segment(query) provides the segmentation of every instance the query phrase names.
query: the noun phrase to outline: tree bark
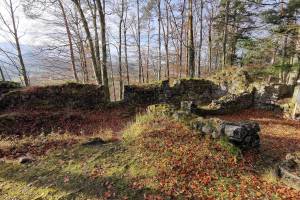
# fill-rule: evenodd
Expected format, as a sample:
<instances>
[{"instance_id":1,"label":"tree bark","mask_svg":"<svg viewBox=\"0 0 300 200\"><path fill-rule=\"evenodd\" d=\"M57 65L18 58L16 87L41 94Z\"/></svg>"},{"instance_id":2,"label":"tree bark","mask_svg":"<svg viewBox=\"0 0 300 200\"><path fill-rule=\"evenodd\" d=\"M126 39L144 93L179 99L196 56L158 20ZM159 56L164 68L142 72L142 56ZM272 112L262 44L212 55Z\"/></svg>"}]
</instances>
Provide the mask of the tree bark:
<instances>
[{"instance_id":1,"label":"tree bark","mask_svg":"<svg viewBox=\"0 0 300 200\"><path fill-rule=\"evenodd\" d=\"M151 26L151 19L149 16L148 23L148 28L147 43L147 56L146 71L146 82L149 83L149 73L150 57L150 42Z\"/></svg>"},{"instance_id":2,"label":"tree bark","mask_svg":"<svg viewBox=\"0 0 300 200\"><path fill-rule=\"evenodd\" d=\"M230 0L226 0L225 16L224 25L223 42L223 56L222 69L224 69L226 65L226 48L227 42L228 32L228 28L229 14L229 10Z\"/></svg>"},{"instance_id":3,"label":"tree bark","mask_svg":"<svg viewBox=\"0 0 300 200\"><path fill-rule=\"evenodd\" d=\"M183 7L181 13L181 25L180 40L180 45L179 60L180 69L179 72L179 78L182 78L183 61L183 42L184 26L184 20L185 22L184 18L185 8L186 0L184 0L183 3Z\"/></svg>"},{"instance_id":4,"label":"tree bark","mask_svg":"<svg viewBox=\"0 0 300 200\"><path fill-rule=\"evenodd\" d=\"M209 21L209 27L208 34L208 38L209 54L209 63L208 72L210 72L212 68L212 20L213 16L212 15L214 14L211 14Z\"/></svg>"},{"instance_id":5,"label":"tree bark","mask_svg":"<svg viewBox=\"0 0 300 200\"><path fill-rule=\"evenodd\" d=\"M102 7L102 4L100 0L96 0L98 10L99 14L100 21L101 27L101 36L102 54L102 77L105 94L108 97L106 98L110 98L109 91L108 77L107 70L107 51L106 34L106 30L105 11L105 5L104 3ZM105 3L105 0L104 1Z\"/></svg>"},{"instance_id":6,"label":"tree bark","mask_svg":"<svg viewBox=\"0 0 300 200\"><path fill-rule=\"evenodd\" d=\"M204 5L203 0L201 0L200 3L201 3L200 12L200 20L199 18L200 24L200 32L199 45L198 60L198 77L202 76L201 75L201 67L202 51L203 35L203 11Z\"/></svg>"},{"instance_id":7,"label":"tree bark","mask_svg":"<svg viewBox=\"0 0 300 200\"><path fill-rule=\"evenodd\" d=\"M189 19L188 26L189 24L188 31L188 55L189 59L188 60L189 76L190 78L194 78L195 74L195 54L194 41L193 24L193 17L192 0L189 0L189 12L188 21Z\"/></svg>"},{"instance_id":8,"label":"tree bark","mask_svg":"<svg viewBox=\"0 0 300 200\"><path fill-rule=\"evenodd\" d=\"M165 2L166 14L166 31L163 24L162 25L164 37L165 50L166 54L166 77L168 81L170 77L169 60L169 14L167 4L169 2Z\"/></svg>"},{"instance_id":9,"label":"tree bark","mask_svg":"<svg viewBox=\"0 0 300 200\"><path fill-rule=\"evenodd\" d=\"M112 60L111 52L109 43L108 41L108 46L110 61L111 76L112 81L113 91L114 100L116 101L116 94L115 83L114 74Z\"/></svg>"},{"instance_id":10,"label":"tree bark","mask_svg":"<svg viewBox=\"0 0 300 200\"><path fill-rule=\"evenodd\" d=\"M4 81L5 81L5 77L2 69L0 65L0 70L1 80Z\"/></svg>"},{"instance_id":11,"label":"tree bark","mask_svg":"<svg viewBox=\"0 0 300 200\"><path fill-rule=\"evenodd\" d=\"M126 25L127 21L127 17L128 9L126 4L126 10L125 17L123 25L123 30L124 42L124 46L125 62L126 74L127 82L128 86L130 83L129 68L128 60L128 56L127 41L127 27Z\"/></svg>"},{"instance_id":12,"label":"tree bark","mask_svg":"<svg viewBox=\"0 0 300 200\"><path fill-rule=\"evenodd\" d=\"M97 6L95 0L93 0L93 5L94 6L90 5L90 8L93 20L94 31L94 35L95 41L94 40L95 48L95 53L97 62L97 66L99 66L99 77L101 77L101 82L98 84L102 84L103 80L102 79L102 75L101 62L100 47L99 42L99 38L97 22Z\"/></svg>"},{"instance_id":13,"label":"tree bark","mask_svg":"<svg viewBox=\"0 0 300 200\"><path fill-rule=\"evenodd\" d=\"M157 0L158 17L158 45L159 43L158 54L159 54L158 57L158 80L161 80L161 69L162 71L161 62L161 1L159 0Z\"/></svg>"},{"instance_id":14,"label":"tree bark","mask_svg":"<svg viewBox=\"0 0 300 200\"><path fill-rule=\"evenodd\" d=\"M144 80L142 80L143 77L143 71L141 51L141 38L140 21L140 5L139 0L135 1L137 2L137 27L138 35L137 33L138 39L137 38L138 42L138 54L139 70L139 83L142 83L142 81L144 82Z\"/></svg>"},{"instance_id":15,"label":"tree bark","mask_svg":"<svg viewBox=\"0 0 300 200\"><path fill-rule=\"evenodd\" d=\"M122 0L121 3L121 9L119 25L119 50L118 54L119 60L119 83L120 91L119 96L120 94L120 99L124 98L123 97L123 80L122 73L123 75L122 70L122 26L123 22L124 6L124 0Z\"/></svg>"}]
</instances>

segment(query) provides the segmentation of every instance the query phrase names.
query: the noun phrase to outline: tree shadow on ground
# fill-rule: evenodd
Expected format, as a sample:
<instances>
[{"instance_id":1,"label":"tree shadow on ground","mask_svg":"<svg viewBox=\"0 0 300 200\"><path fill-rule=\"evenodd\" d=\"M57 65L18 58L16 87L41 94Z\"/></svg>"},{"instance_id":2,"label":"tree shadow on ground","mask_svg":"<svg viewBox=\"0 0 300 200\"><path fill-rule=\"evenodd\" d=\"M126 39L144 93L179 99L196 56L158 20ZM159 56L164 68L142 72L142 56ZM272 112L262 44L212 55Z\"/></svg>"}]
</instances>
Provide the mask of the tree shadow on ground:
<instances>
[{"instance_id":1,"label":"tree shadow on ground","mask_svg":"<svg viewBox=\"0 0 300 200\"><path fill-rule=\"evenodd\" d=\"M23 194L22 191L27 190L27 191L34 190L33 194L40 195L49 189L52 190L48 197L55 198L72 199L76 198L83 199L97 199L102 198L121 199L125 197L132 199L143 199L145 194L157 195L161 193L151 188L145 186L141 186L137 188L134 187L134 179L126 175L104 175L101 173L101 165L104 164L97 160L97 164L100 168L85 168L84 157L81 155L75 155L72 161L68 160L72 154L59 156L61 159L49 157L50 161L45 161L42 164L38 162L27 165L21 165L14 163L0 163L0 182L4 181L13 184L14 194L23 199L34 199L34 196L29 197L30 192L27 194ZM113 147L95 157L96 160L100 156L104 159L110 155L117 149ZM72 165L72 162L78 163L81 162L80 164ZM96 152L97 148L96 148L90 153ZM65 157L65 161L60 161ZM59 162L63 162L60 167ZM69 169L76 169L73 171ZM55 159L55 163L52 159Z\"/></svg>"}]
</instances>

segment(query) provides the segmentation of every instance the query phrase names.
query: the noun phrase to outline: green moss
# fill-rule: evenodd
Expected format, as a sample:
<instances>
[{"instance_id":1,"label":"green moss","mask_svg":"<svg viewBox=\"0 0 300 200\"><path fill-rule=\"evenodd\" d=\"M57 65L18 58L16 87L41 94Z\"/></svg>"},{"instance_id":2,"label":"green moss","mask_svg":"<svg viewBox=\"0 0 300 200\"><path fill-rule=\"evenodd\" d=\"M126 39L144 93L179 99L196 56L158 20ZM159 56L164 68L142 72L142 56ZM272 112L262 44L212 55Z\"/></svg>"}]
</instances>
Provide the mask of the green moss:
<instances>
[{"instance_id":1,"label":"green moss","mask_svg":"<svg viewBox=\"0 0 300 200\"><path fill-rule=\"evenodd\" d=\"M169 104L154 104L156 105L151 105L147 107L147 111L150 115L151 114L159 116L161 115L164 116L170 116L172 115L174 111L174 107Z\"/></svg>"},{"instance_id":2,"label":"green moss","mask_svg":"<svg viewBox=\"0 0 300 200\"><path fill-rule=\"evenodd\" d=\"M232 155L236 157L239 157L241 154L241 150L237 147L233 145L233 144L229 142L228 138L224 137L222 137L218 142L222 147Z\"/></svg>"}]
</instances>

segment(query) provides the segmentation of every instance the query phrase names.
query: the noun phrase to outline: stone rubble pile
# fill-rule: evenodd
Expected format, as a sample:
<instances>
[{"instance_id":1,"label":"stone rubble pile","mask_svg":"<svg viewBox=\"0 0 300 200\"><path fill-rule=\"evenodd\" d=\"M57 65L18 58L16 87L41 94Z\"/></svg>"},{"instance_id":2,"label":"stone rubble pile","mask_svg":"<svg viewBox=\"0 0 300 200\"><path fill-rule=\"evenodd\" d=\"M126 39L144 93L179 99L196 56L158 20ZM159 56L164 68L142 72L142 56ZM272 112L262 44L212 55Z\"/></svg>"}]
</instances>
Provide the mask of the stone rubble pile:
<instances>
[{"instance_id":1,"label":"stone rubble pile","mask_svg":"<svg viewBox=\"0 0 300 200\"><path fill-rule=\"evenodd\" d=\"M260 128L258 123L250 121L238 122L228 122L217 118L205 119L201 118L197 118L196 120L192 122L192 128L197 131L201 134L208 135L215 139L225 137L233 144L241 149L249 149L258 148L260 145L260 140L259 136Z\"/></svg>"},{"instance_id":2,"label":"stone rubble pile","mask_svg":"<svg viewBox=\"0 0 300 200\"><path fill-rule=\"evenodd\" d=\"M275 173L277 177L288 185L294 188L299 189L300 189L300 152L294 152L296 153L287 154L286 159L279 163L275 169Z\"/></svg>"},{"instance_id":3,"label":"stone rubble pile","mask_svg":"<svg viewBox=\"0 0 300 200\"><path fill-rule=\"evenodd\" d=\"M250 121L240 122L230 122L222 120L218 118L209 118L199 117L199 115L195 114L195 104L191 101L182 101L181 104L181 109L177 110L172 106L168 104L157 104L148 106L147 111L149 113L171 117L176 120L180 121L186 124L201 135L204 136L208 136L214 139L220 139L225 137L230 142L241 149L249 149L258 148L260 145L260 138L259 136L260 128L258 123Z\"/></svg>"}]
</instances>

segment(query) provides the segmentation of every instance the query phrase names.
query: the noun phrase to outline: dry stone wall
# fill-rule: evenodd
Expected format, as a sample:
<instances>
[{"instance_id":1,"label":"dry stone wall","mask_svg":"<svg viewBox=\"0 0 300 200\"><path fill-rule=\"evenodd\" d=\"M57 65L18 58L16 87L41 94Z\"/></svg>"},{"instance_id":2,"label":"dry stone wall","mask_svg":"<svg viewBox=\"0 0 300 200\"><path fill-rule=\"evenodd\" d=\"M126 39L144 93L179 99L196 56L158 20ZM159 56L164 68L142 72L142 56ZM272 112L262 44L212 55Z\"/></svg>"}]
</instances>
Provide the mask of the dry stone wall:
<instances>
[{"instance_id":1,"label":"dry stone wall","mask_svg":"<svg viewBox=\"0 0 300 200\"><path fill-rule=\"evenodd\" d=\"M238 112L238 111L252 107L254 104L254 91L250 92L252 93L246 92L238 95L230 94L224 96L219 99L215 100L212 101L212 103L205 107L199 107L195 110L193 111L197 114L202 115L220 115Z\"/></svg>"},{"instance_id":2,"label":"dry stone wall","mask_svg":"<svg viewBox=\"0 0 300 200\"><path fill-rule=\"evenodd\" d=\"M264 109L272 110L278 107L278 103L277 105L278 100L285 98L288 98L293 96L294 87L293 85L279 84L272 84L268 85L264 85L256 87L258 89L257 90L255 94L255 105L257 108Z\"/></svg>"},{"instance_id":3,"label":"dry stone wall","mask_svg":"<svg viewBox=\"0 0 300 200\"><path fill-rule=\"evenodd\" d=\"M155 84L151 84L143 86L125 86L124 95L124 101L133 104L146 104L167 103L171 103L174 105L179 106L181 101L192 101L198 104L206 104L211 102L212 100L217 99L225 95L226 91L222 90L222 88L212 82L208 80L200 79L182 79L180 80L176 80L173 85L170 86L169 81L164 81L160 83Z\"/></svg>"},{"instance_id":4,"label":"dry stone wall","mask_svg":"<svg viewBox=\"0 0 300 200\"><path fill-rule=\"evenodd\" d=\"M21 85L19 83L6 81L0 81L0 97L6 93L7 93L14 90L22 88L21 87Z\"/></svg>"},{"instance_id":5,"label":"dry stone wall","mask_svg":"<svg viewBox=\"0 0 300 200\"><path fill-rule=\"evenodd\" d=\"M0 110L4 110L10 108L31 108L29 109L38 108L92 108L105 106L109 102L109 98L105 96L104 89L103 87L95 85L82 84L72 83L68 83L68 84L52 86L40 87L33 87L21 89L9 92L3 95L0 99Z\"/></svg>"}]
</instances>

